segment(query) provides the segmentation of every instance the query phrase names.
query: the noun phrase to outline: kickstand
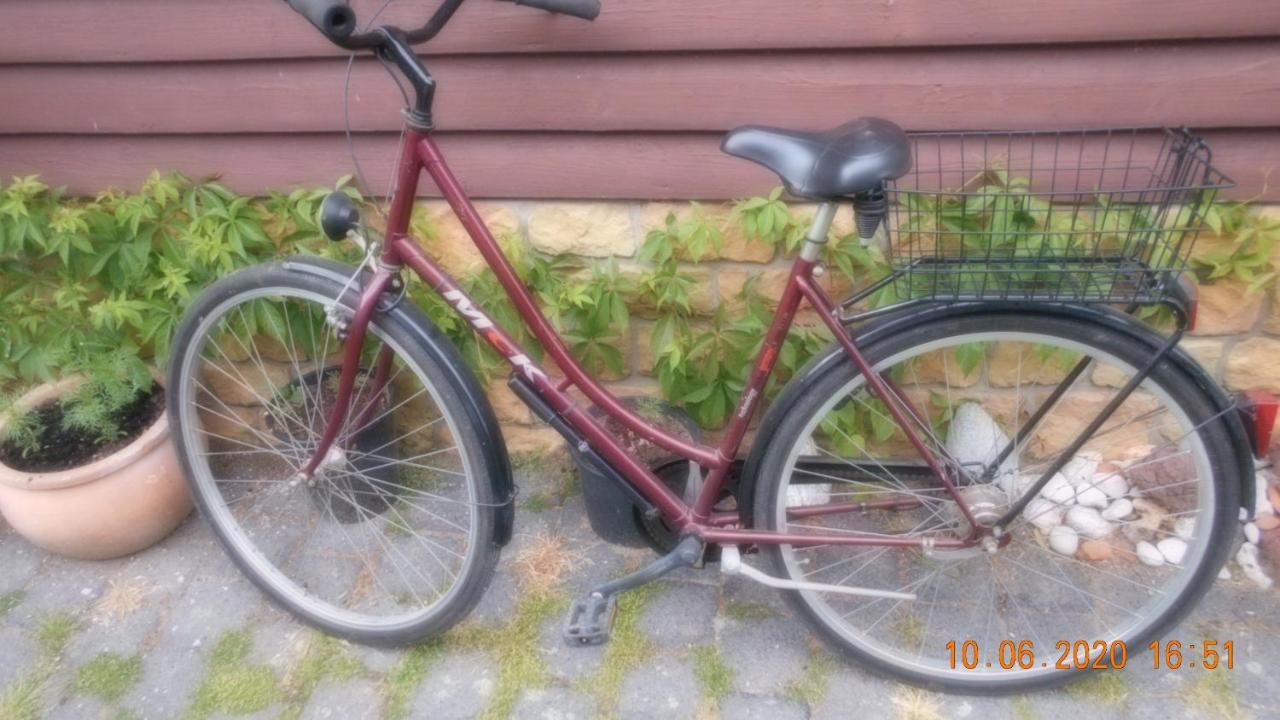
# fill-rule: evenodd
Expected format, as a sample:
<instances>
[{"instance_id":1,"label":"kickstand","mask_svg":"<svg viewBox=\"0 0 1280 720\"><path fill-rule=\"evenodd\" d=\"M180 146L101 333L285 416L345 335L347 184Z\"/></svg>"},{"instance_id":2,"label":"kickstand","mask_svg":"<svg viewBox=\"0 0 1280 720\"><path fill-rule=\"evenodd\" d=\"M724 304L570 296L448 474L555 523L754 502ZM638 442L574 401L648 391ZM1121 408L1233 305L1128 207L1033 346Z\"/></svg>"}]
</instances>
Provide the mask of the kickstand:
<instances>
[{"instance_id":1,"label":"kickstand","mask_svg":"<svg viewBox=\"0 0 1280 720\"><path fill-rule=\"evenodd\" d=\"M638 571L597 586L582 600L575 601L570 609L564 632L566 642L573 645L592 645L606 642L610 634L617 608L617 594L650 582L677 569L695 565L702 556L705 545L698 537L690 535L684 538L671 552Z\"/></svg>"}]
</instances>

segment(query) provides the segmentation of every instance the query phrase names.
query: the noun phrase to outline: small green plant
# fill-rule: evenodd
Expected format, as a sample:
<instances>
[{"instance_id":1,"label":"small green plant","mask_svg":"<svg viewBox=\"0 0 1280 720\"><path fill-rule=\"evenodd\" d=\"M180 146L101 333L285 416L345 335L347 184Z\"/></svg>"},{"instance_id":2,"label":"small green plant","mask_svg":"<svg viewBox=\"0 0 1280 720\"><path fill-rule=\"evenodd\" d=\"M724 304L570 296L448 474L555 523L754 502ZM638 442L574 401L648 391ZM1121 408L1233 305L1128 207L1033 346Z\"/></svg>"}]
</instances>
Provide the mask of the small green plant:
<instances>
[{"instance_id":1,"label":"small green plant","mask_svg":"<svg viewBox=\"0 0 1280 720\"><path fill-rule=\"evenodd\" d=\"M74 686L76 692L93 695L109 703L117 702L140 679L142 668L142 660L138 655L127 657L112 653L101 653L76 671Z\"/></svg>"},{"instance_id":2,"label":"small green plant","mask_svg":"<svg viewBox=\"0 0 1280 720\"><path fill-rule=\"evenodd\" d=\"M809 658L801 675L791 681L786 687L787 695L812 707L820 703L826 695L831 675L835 668L835 658L814 639L810 637L809 650Z\"/></svg>"},{"instance_id":3,"label":"small green plant","mask_svg":"<svg viewBox=\"0 0 1280 720\"><path fill-rule=\"evenodd\" d=\"M1191 256L1192 265L1201 279L1209 281L1226 277L1232 277L1247 283L1249 292L1254 292L1272 282L1277 277L1270 260L1280 238L1280 219L1251 212L1248 203L1231 203L1218 203L1208 206L1204 213L1204 222L1218 237L1228 242L1203 243Z\"/></svg>"},{"instance_id":4,"label":"small green plant","mask_svg":"<svg viewBox=\"0 0 1280 720\"><path fill-rule=\"evenodd\" d=\"M39 720L42 714L40 696L43 680L35 674L25 676L13 682L0 693L0 720Z\"/></svg>"},{"instance_id":5,"label":"small green plant","mask_svg":"<svg viewBox=\"0 0 1280 720\"><path fill-rule=\"evenodd\" d=\"M404 653L383 679L382 692L384 700L384 710L382 716L388 720L402 720L407 717L407 708L408 702L414 691L430 669L442 657L442 645L437 642L429 642L414 646Z\"/></svg>"}]
</instances>

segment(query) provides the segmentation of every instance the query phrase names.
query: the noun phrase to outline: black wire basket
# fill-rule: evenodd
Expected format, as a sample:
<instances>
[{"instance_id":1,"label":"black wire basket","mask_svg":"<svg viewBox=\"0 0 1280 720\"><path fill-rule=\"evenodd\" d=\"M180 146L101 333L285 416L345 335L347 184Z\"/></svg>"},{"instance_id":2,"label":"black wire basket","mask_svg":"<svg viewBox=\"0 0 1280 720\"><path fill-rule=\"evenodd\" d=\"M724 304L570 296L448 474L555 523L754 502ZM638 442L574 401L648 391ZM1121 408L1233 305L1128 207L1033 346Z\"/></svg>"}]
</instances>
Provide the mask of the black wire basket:
<instances>
[{"instance_id":1,"label":"black wire basket","mask_svg":"<svg viewBox=\"0 0 1280 720\"><path fill-rule=\"evenodd\" d=\"M1128 304L1160 303L1183 273L1206 210L1219 190L1234 183L1212 166L1210 147L1199 137L1186 130L1148 129L1063 131L914 133L914 170L888 186L888 256L896 272L893 291L898 300L1000 300Z\"/></svg>"}]
</instances>

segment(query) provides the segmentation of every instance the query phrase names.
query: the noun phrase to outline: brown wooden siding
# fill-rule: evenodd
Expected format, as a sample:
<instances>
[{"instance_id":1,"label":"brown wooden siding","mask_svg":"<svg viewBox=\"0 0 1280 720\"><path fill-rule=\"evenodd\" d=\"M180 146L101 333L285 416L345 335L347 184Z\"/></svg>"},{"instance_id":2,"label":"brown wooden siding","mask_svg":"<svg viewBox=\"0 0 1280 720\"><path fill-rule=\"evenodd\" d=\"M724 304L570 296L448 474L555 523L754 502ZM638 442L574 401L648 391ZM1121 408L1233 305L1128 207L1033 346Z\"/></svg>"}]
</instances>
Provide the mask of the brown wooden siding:
<instances>
[{"instance_id":1,"label":"brown wooden siding","mask_svg":"<svg viewBox=\"0 0 1280 720\"><path fill-rule=\"evenodd\" d=\"M1026 128L1162 124L1202 128L1214 142L1217 164L1241 183L1241 197L1263 193L1266 173L1280 166L1280 2L1265 0L1205 3L1200 0L1027 0L898 0L894 3L752 0L605 0L605 11L594 25L488 0L471 0L432 49L429 65L441 84L436 107L442 142L467 186L477 195L494 197L723 198L761 192L776 183L767 173L717 152L719 134L747 121L820 129L859 115L889 116L911 129ZM237 189L250 192L296 184L325 184L351 170L341 133L345 62L279 0L0 0L0 175L37 173L76 192L92 192L107 184L134 186L153 168L222 174ZM361 61L353 69L351 118L369 170L383 174L397 129L397 93L376 63ZM399 15L422 13L424 3L401 1ZM1280 200L1274 182L1265 196Z\"/></svg>"}]
</instances>

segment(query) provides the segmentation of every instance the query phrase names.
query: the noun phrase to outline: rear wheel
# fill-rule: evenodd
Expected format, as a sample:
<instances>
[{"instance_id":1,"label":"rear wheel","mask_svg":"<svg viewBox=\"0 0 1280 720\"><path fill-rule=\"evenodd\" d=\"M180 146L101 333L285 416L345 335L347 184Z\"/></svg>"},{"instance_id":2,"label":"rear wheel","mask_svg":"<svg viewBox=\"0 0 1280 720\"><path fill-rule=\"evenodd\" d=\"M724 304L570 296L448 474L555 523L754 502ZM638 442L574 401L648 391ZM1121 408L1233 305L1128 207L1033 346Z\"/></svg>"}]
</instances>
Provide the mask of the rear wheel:
<instances>
[{"instance_id":1,"label":"rear wheel","mask_svg":"<svg viewBox=\"0 0 1280 720\"><path fill-rule=\"evenodd\" d=\"M487 585L500 552L492 540L496 505L507 498L494 498L480 437L461 411L464 395L441 370L443 359L414 339L419 336L390 314L378 314L370 326L351 404L336 442L309 483L295 477L310 458L335 403L343 347L325 316L341 288L331 281L267 266L245 270L219 281L196 300L178 332L169 377L169 407L177 448L196 503L233 559L251 580L296 616L327 631L367 643L404 644L442 632L467 614Z\"/></svg>"},{"instance_id":2,"label":"rear wheel","mask_svg":"<svg viewBox=\"0 0 1280 720\"><path fill-rule=\"evenodd\" d=\"M1176 365L1164 361L1105 423L1093 438L1008 527L1010 542L997 548L953 550L879 546L764 546L763 552L779 576L816 583L915 593L914 602L812 590L788 593L789 599L823 636L859 661L902 680L955 691L1006 692L1053 685L1076 676L1081 662L1121 648L1132 654L1180 619L1206 591L1227 556L1239 498L1230 443L1210 401ZM920 430L926 443L961 476L961 495L984 525L1001 516L1048 467L1151 353L1114 329L1053 316L999 314L935 321L862 348L873 366L896 386L927 421ZM753 511L756 527L782 531L896 538L963 538L970 528L958 506L925 468L851 363L844 359L807 387L776 429L760 464ZM863 512L813 515L794 512L798 506L870 502ZM1065 390L1032 432L1018 432L1060 383ZM1071 370L1085 359L1090 363L1072 380ZM1072 649L1060 668L1064 640ZM1073 654L1077 640L1085 645L1084 655Z\"/></svg>"}]
</instances>

